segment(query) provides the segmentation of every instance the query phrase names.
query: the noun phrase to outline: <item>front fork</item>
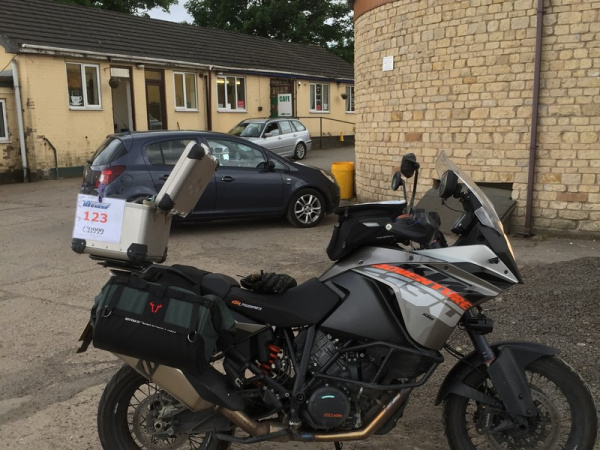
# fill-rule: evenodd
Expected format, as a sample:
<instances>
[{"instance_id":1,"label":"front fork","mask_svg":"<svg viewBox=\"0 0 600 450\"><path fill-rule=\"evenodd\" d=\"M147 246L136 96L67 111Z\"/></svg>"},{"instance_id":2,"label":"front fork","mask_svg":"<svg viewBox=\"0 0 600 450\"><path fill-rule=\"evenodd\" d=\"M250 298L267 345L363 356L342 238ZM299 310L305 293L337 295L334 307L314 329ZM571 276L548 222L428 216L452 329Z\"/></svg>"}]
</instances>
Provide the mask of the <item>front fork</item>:
<instances>
[{"instance_id":1,"label":"front fork","mask_svg":"<svg viewBox=\"0 0 600 450\"><path fill-rule=\"evenodd\" d=\"M523 355L523 349L515 349L511 347L501 348L497 355L487 341L485 335L493 331L493 322L484 315L480 308L477 314L472 308L465 313L463 324L481 360L487 367L488 374L504 406L509 413L527 417L534 417L538 412L531 395L525 372L525 367L531 360L527 355Z\"/></svg>"}]
</instances>

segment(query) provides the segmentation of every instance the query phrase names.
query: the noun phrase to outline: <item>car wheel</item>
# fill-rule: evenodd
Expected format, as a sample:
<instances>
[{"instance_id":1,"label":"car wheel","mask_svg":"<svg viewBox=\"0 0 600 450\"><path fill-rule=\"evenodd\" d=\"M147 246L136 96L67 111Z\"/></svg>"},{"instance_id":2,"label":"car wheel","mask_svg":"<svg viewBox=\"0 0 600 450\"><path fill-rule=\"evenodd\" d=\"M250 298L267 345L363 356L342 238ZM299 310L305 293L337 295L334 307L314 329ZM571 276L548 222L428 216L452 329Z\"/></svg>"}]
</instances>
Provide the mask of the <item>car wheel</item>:
<instances>
[{"instance_id":1,"label":"car wheel","mask_svg":"<svg viewBox=\"0 0 600 450\"><path fill-rule=\"evenodd\" d=\"M303 159L306 155L306 145L301 142L296 145L294 153L294 158L298 160L299 160Z\"/></svg>"},{"instance_id":2,"label":"car wheel","mask_svg":"<svg viewBox=\"0 0 600 450\"><path fill-rule=\"evenodd\" d=\"M312 189L304 189L294 194L288 207L287 216L288 221L294 226L302 228L307 228L316 226L323 218L325 214L325 204L322 195L318 192Z\"/></svg>"}]
</instances>

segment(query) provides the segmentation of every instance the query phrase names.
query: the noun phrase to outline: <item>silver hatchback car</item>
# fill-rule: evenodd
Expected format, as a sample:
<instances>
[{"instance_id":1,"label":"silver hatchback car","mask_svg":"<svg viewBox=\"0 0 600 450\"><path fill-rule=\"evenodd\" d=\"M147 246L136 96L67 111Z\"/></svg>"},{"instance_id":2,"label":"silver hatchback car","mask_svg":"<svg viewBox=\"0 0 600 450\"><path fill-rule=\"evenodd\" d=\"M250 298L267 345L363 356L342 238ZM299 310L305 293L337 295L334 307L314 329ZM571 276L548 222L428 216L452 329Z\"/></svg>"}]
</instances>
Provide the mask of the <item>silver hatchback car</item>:
<instances>
[{"instance_id":1,"label":"silver hatchback car","mask_svg":"<svg viewBox=\"0 0 600 450\"><path fill-rule=\"evenodd\" d=\"M229 131L230 134L247 139L270 150L283 157L292 157L299 160L303 159L311 148L312 142L308 129L297 119L285 118L268 118L264 119L247 119L242 121Z\"/></svg>"}]
</instances>

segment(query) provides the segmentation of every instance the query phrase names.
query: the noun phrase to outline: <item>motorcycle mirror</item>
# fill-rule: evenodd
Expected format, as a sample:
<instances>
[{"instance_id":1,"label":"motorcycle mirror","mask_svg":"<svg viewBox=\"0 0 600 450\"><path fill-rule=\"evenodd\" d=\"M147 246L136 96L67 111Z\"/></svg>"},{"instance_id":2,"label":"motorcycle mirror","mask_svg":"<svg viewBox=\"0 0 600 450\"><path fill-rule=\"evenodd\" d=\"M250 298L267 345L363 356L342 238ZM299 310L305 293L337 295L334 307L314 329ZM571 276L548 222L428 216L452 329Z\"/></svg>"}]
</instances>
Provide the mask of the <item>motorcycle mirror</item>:
<instances>
[{"instance_id":1,"label":"motorcycle mirror","mask_svg":"<svg viewBox=\"0 0 600 450\"><path fill-rule=\"evenodd\" d=\"M452 171L446 171L442 176L438 188L438 192L440 197L445 200L452 196L456 193L458 186L458 178L456 174Z\"/></svg>"},{"instance_id":2,"label":"motorcycle mirror","mask_svg":"<svg viewBox=\"0 0 600 450\"><path fill-rule=\"evenodd\" d=\"M403 156L401 163L400 171L403 176L407 178L411 178L419 167L419 165L414 154L415 153L410 153Z\"/></svg>"},{"instance_id":3,"label":"motorcycle mirror","mask_svg":"<svg viewBox=\"0 0 600 450\"><path fill-rule=\"evenodd\" d=\"M404 186L404 180L402 179L400 171L397 171L394 175L392 180L391 187L392 191L396 191L398 190L400 186Z\"/></svg>"}]
</instances>

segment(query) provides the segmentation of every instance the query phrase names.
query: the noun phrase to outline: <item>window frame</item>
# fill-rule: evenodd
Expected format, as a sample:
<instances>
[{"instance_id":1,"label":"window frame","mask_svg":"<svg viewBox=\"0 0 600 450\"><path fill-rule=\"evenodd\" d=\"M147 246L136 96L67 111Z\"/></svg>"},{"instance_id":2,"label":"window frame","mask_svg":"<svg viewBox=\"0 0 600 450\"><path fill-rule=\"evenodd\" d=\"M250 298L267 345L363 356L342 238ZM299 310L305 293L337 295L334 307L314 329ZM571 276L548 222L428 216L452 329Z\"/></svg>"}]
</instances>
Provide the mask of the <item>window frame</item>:
<instances>
[{"instance_id":1,"label":"window frame","mask_svg":"<svg viewBox=\"0 0 600 450\"><path fill-rule=\"evenodd\" d=\"M309 88L309 113L330 113L330 83L310 83ZM319 103L317 99L317 86L321 86L321 109L318 109ZM326 87L326 97L327 102L324 104L323 99L325 93L324 89ZM325 109L323 105L327 105ZM312 107L314 102L314 108Z\"/></svg>"},{"instance_id":2,"label":"window frame","mask_svg":"<svg viewBox=\"0 0 600 450\"><path fill-rule=\"evenodd\" d=\"M216 89L217 111L220 112L236 112L247 113L247 86L246 77L231 76L223 75L218 75L216 78ZM235 93L235 102L229 102L227 90L228 79L234 79L234 86L236 86ZM243 80L243 97L244 108L238 108L239 102L237 84L238 80ZM222 102L220 102L219 93L219 80L223 80L223 84L224 86L223 90L225 97ZM226 105L230 105L234 104L236 108L219 107L220 104Z\"/></svg>"},{"instance_id":3,"label":"window frame","mask_svg":"<svg viewBox=\"0 0 600 450\"><path fill-rule=\"evenodd\" d=\"M67 61L65 66L67 70L67 91L68 97L67 97L69 109L74 110L102 110L102 94L100 72L100 66L97 64L83 63L79 62ZM83 104L81 105L73 105L71 102L71 96L68 75L68 65L74 65L79 66L80 72L81 87ZM98 104L88 104L88 90L85 81L86 79L85 74L86 68L94 68L96 81L96 93L98 100Z\"/></svg>"},{"instance_id":4,"label":"window frame","mask_svg":"<svg viewBox=\"0 0 600 450\"><path fill-rule=\"evenodd\" d=\"M354 86L346 86L345 93L346 91L345 108L345 112L348 114L354 114L355 112L355 103Z\"/></svg>"},{"instance_id":5,"label":"window frame","mask_svg":"<svg viewBox=\"0 0 600 450\"><path fill-rule=\"evenodd\" d=\"M4 127L5 134L4 136L0 135L0 143L6 143L10 142L9 137L8 122L6 112L6 99L0 99L0 112L2 123L3 129Z\"/></svg>"},{"instance_id":6,"label":"window frame","mask_svg":"<svg viewBox=\"0 0 600 450\"><path fill-rule=\"evenodd\" d=\"M174 71L173 74L173 83L174 103L176 111L187 111L198 112L198 93L197 86L198 86L196 73L192 72ZM192 76L194 80L193 94L195 98L195 107L193 108L187 107L187 80L186 75ZM182 76L183 100L183 106L177 106L177 85L175 80L177 76Z\"/></svg>"}]
</instances>

